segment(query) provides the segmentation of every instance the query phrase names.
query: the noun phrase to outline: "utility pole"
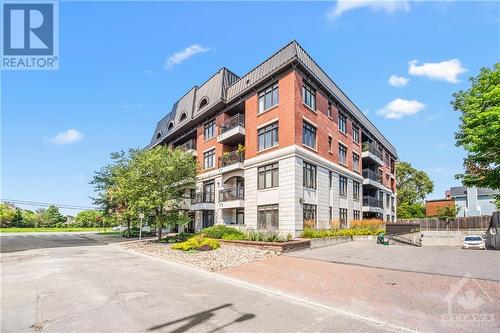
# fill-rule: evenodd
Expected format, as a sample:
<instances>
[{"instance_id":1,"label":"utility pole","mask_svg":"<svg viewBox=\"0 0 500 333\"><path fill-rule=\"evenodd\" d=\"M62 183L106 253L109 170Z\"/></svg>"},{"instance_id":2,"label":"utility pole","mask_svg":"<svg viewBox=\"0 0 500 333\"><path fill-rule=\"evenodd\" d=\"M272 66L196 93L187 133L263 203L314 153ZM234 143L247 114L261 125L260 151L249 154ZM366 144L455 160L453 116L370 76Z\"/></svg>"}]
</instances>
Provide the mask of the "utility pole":
<instances>
[{"instance_id":1,"label":"utility pole","mask_svg":"<svg viewBox=\"0 0 500 333\"><path fill-rule=\"evenodd\" d=\"M142 230L144 215L145 214L141 212L140 214L139 212L140 223L139 236L139 240L141 240L142 236Z\"/></svg>"}]
</instances>

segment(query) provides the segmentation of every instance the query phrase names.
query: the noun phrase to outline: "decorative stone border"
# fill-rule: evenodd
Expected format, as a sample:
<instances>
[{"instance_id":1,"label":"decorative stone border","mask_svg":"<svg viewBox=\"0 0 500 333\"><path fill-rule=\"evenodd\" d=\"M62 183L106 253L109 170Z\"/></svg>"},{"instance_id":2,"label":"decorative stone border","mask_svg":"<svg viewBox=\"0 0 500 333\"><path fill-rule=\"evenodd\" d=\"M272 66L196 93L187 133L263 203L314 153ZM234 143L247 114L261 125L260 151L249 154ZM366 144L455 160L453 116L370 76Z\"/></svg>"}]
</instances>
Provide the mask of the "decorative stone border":
<instances>
[{"instance_id":1,"label":"decorative stone border","mask_svg":"<svg viewBox=\"0 0 500 333\"><path fill-rule=\"evenodd\" d=\"M282 252L306 249L310 248L311 244L311 240L307 239L299 239L291 241L283 242L262 242L258 241L238 240L218 240L219 242L237 245L255 247L263 249L268 249L277 250Z\"/></svg>"}]
</instances>

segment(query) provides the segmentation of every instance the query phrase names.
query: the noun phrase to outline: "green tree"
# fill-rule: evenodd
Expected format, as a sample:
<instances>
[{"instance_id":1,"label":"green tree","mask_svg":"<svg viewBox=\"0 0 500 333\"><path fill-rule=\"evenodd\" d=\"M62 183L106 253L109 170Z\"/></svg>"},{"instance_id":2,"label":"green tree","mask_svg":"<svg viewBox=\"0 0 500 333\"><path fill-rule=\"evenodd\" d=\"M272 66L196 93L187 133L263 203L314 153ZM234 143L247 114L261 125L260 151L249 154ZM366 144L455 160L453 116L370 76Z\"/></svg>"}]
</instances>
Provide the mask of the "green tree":
<instances>
[{"instance_id":1,"label":"green tree","mask_svg":"<svg viewBox=\"0 0 500 333\"><path fill-rule=\"evenodd\" d=\"M447 221L454 220L458 214L460 210L460 208L459 206L455 206L449 207L451 206L447 206L445 207L440 207L437 212L438 214L438 218L442 219Z\"/></svg>"},{"instance_id":2,"label":"green tree","mask_svg":"<svg viewBox=\"0 0 500 333\"><path fill-rule=\"evenodd\" d=\"M16 208L15 213L12 219L12 226L15 227L23 227L23 221L22 210L18 208Z\"/></svg>"},{"instance_id":3,"label":"green tree","mask_svg":"<svg viewBox=\"0 0 500 333\"><path fill-rule=\"evenodd\" d=\"M62 215L60 214L59 209L55 206L51 205L46 209L41 209L37 210L37 213L39 217L39 222L37 226L44 227L55 227L60 225L66 221L66 218Z\"/></svg>"},{"instance_id":4,"label":"green tree","mask_svg":"<svg viewBox=\"0 0 500 333\"><path fill-rule=\"evenodd\" d=\"M468 154L464 160L465 173L456 175L456 179L461 179L465 186L473 186L500 189L500 63L496 63L493 68L482 68L478 76L470 78L471 86L466 92L461 90L453 94L454 99L451 103L456 111L461 112L459 129L455 136L457 146L463 147Z\"/></svg>"},{"instance_id":5,"label":"green tree","mask_svg":"<svg viewBox=\"0 0 500 333\"><path fill-rule=\"evenodd\" d=\"M166 225L172 226L186 223L188 220L179 208L183 199L183 194L195 186L197 165L192 155L183 151L165 146L158 146L152 149L138 151L131 159L126 171L119 174L117 178L117 195L124 200L127 199L130 205L129 210L135 213L142 212L146 214L154 214L154 222L159 231L157 236L161 240L161 230Z\"/></svg>"},{"instance_id":6,"label":"green tree","mask_svg":"<svg viewBox=\"0 0 500 333\"><path fill-rule=\"evenodd\" d=\"M135 149L130 149L127 154L123 151L111 153L111 162L96 172L91 182L98 196L93 199L94 203L102 208L104 217L113 224L118 223L126 223L127 227L128 237L130 237L130 231L131 221L138 216L134 214L129 202L130 198L122 194L123 189L119 187L118 180L128 170L131 159L136 155L139 150Z\"/></svg>"},{"instance_id":7,"label":"green tree","mask_svg":"<svg viewBox=\"0 0 500 333\"><path fill-rule=\"evenodd\" d=\"M101 211L93 210L88 210L86 211L81 211L76 215L74 219L73 224L80 227L104 227L105 225L105 220Z\"/></svg>"},{"instance_id":8,"label":"green tree","mask_svg":"<svg viewBox=\"0 0 500 333\"><path fill-rule=\"evenodd\" d=\"M39 219L38 215L34 212L30 210L22 210L22 213L23 227L34 227L38 225Z\"/></svg>"},{"instance_id":9,"label":"green tree","mask_svg":"<svg viewBox=\"0 0 500 333\"><path fill-rule=\"evenodd\" d=\"M10 227L12 223L12 219L13 219L15 214L15 210L10 206L6 204L2 203L0 203L0 227L4 228L9 227Z\"/></svg>"},{"instance_id":10,"label":"green tree","mask_svg":"<svg viewBox=\"0 0 500 333\"><path fill-rule=\"evenodd\" d=\"M424 171L420 171L412 167L410 163L406 162L400 162L396 164L397 197L397 213L399 218L419 218L425 216L424 202L426 195L433 191L434 185L432 181Z\"/></svg>"}]
</instances>

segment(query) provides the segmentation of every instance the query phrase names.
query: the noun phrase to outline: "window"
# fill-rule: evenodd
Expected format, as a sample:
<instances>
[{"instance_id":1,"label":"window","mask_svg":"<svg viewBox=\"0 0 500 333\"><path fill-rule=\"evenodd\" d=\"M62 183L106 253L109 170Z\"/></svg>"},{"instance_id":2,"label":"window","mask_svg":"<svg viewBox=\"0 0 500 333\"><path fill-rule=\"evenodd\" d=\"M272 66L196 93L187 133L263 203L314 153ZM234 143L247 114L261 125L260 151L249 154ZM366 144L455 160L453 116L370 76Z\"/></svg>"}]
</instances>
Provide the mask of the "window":
<instances>
[{"instance_id":1,"label":"window","mask_svg":"<svg viewBox=\"0 0 500 333\"><path fill-rule=\"evenodd\" d=\"M174 125L173 122L170 122L168 126L168 129L166 130L171 130L172 129Z\"/></svg>"},{"instance_id":2,"label":"window","mask_svg":"<svg viewBox=\"0 0 500 333\"><path fill-rule=\"evenodd\" d=\"M383 207L384 201L384 194L383 192L379 192L379 201L381 206L383 206L380 208L385 208Z\"/></svg>"},{"instance_id":3,"label":"window","mask_svg":"<svg viewBox=\"0 0 500 333\"><path fill-rule=\"evenodd\" d=\"M304 202L303 207L303 217L304 227L315 227L316 225L316 211L317 207L316 205L306 204Z\"/></svg>"},{"instance_id":4,"label":"window","mask_svg":"<svg viewBox=\"0 0 500 333\"><path fill-rule=\"evenodd\" d=\"M353 152L353 170L357 172L359 172L359 155Z\"/></svg>"},{"instance_id":5,"label":"window","mask_svg":"<svg viewBox=\"0 0 500 333\"><path fill-rule=\"evenodd\" d=\"M180 122L184 121L187 117L186 113L182 113L180 117Z\"/></svg>"},{"instance_id":6,"label":"window","mask_svg":"<svg viewBox=\"0 0 500 333\"><path fill-rule=\"evenodd\" d=\"M339 176L339 195L345 197L347 196L347 177L343 176Z\"/></svg>"},{"instance_id":7,"label":"window","mask_svg":"<svg viewBox=\"0 0 500 333\"><path fill-rule=\"evenodd\" d=\"M358 210L353 210L353 219L356 220L360 220L360 211Z\"/></svg>"},{"instance_id":8,"label":"window","mask_svg":"<svg viewBox=\"0 0 500 333\"><path fill-rule=\"evenodd\" d=\"M316 148L316 129L317 128L305 121L303 123L303 144L311 148Z\"/></svg>"},{"instance_id":9,"label":"window","mask_svg":"<svg viewBox=\"0 0 500 333\"><path fill-rule=\"evenodd\" d=\"M347 225L347 209L340 208L339 211L339 216L340 226L342 227L346 227Z\"/></svg>"},{"instance_id":10,"label":"window","mask_svg":"<svg viewBox=\"0 0 500 333\"><path fill-rule=\"evenodd\" d=\"M206 140L212 138L215 134L215 120L212 120L205 123L204 128L204 139Z\"/></svg>"},{"instance_id":11,"label":"window","mask_svg":"<svg viewBox=\"0 0 500 333\"><path fill-rule=\"evenodd\" d=\"M202 224L203 228L209 227L214 225L214 211L212 210L204 210L202 214Z\"/></svg>"},{"instance_id":12,"label":"window","mask_svg":"<svg viewBox=\"0 0 500 333\"><path fill-rule=\"evenodd\" d=\"M215 200L215 183L212 181L203 184L203 200L201 200L205 203L213 203Z\"/></svg>"},{"instance_id":13,"label":"window","mask_svg":"<svg viewBox=\"0 0 500 333\"><path fill-rule=\"evenodd\" d=\"M162 136L161 132L158 132L156 138L157 139L161 138L161 134Z\"/></svg>"},{"instance_id":14,"label":"window","mask_svg":"<svg viewBox=\"0 0 500 333\"><path fill-rule=\"evenodd\" d=\"M263 90L258 94L259 104L259 113L261 113L270 108L278 104L279 103L278 84L279 83L275 83L275 84Z\"/></svg>"},{"instance_id":15,"label":"window","mask_svg":"<svg viewBox=\"0 0 500 333\"><path fill-rule=\"evenodd\" d=\"M209 169L214 167L215 153L215 149L213 149L204 153L204 169Z\"/></svg>"},{"instance_id":16,"label":"window","mask_svg":"<svg viewBox=\"0 0 500 333\"><path fill-rule=\"evenodd\" d=\"M360 183L356 181L353 181L353 199L357 201L359 201L360 195Z\"/></svg>"},{"instance_id":17,"label":"window","mask_svg":"<svg viewBox=\"0 0 500 333\"><path fill-rule=\"evenodd\" d=\"M261 150L272 147L278 145L278 122L276 122L269 125L264 126L258 129L258 144L259 150Z\"/></svg>"},{"instance_id":18,"label":"window","mask_svg":"<svg viewBox=\"0 0 500 333\"><path fill-rule=\"evenodd\" d=\"M259 190L268 188L277 187L278 185L279 172L278 163L268 165L264 166L258 168L258 188Z\"/></svg>"},{"instance_id":19,"label":"window","mask_svg":"<svg viewBox=\"0 0 500 333\"><path fill-rule=\"evenodd\" d=\"M279 229L279 207L278 203L273 205L263 205L257 207L258 215L258 229Z\"/></svg>"},{"instance_id":20,"label":"window","mask_svg":"<svg viewBox=\"0 0 500 333\"><path fill-rule=\"evenodd\" d=\"M339 163L346 165L347 163L347 147L340 143L339 144Z\"/></svg>"},{"instance_id":21,"label":"window","mask_svg":"<svg viewBox=\"0 0 500 333\"><path fill-rule=\"evenodd\" d=\"M390 166L390 161L389 154L387 153L385 153L385 159L384 161L387 166Z\"/></svg>"},{"instance_id":22,"label":"window","mask_svg":"<svg viewBox=\"0 0 500 333\"><path fill-rule=\"evenodd\" d=\"M329 221L332 221L333 216L332 213L332 208L330 205L329 210Z\"/></svg>"},{"instance_id":23,"label":"window","mask_svg":"<svg viewBox=\"0 0 500 333\"><path fill-rule=\"evenodd\" d=\"M354 142L358 143L360 142L359 137L359 128L355 125L353 125L353 129L351 130L353 130L352 137Z\"/></svg>"},{"instance_id":24,"label":"window","mask_svg":"<svg viewBox=\"0 0 500 333\"><path fill-rule=\"evenodd\" d=\"M198 109L200 110L201 109L207 105L208 104L208 100L207 98L203 98L200 102L199 107Z\"/></svg>"},{"instance_id":25,"label":"window","mask_svg":"<svg viewBox=\"0 0 500 333\"><path fill-rule=\"evenodd\" d=\"M332 103L329 102L328 105L327 114L329 118L332 118Z\"/></svg>"},{"instance_id":26,"label":"window","mask_svg":"<svg viewBox=\"0 0 500 333\"><path fill-rule=\"evenodd\" d=\"M303 186L307 188L317 189L316 188L316 166L305 162L303 164Z\"/></svg>"},{"instance_id":27,"label":"window","mask_svg":"<svg viewBox=\"0 0 500 333\"><path fill-rule=\"evenodd\" d=\"M304 84L302 89L303 101L303 102L313 110L316 110L316 105L315 90L310 86L306 84Z\"/></svg>"},{"instance_id":28,"label":"window","mask_svg":"<svg viewBox=\"0 0 500 333\"><path fill-rule=\"evenodd\" d=\"M339 113L339 116L338 127L341 132L346 133L346 116L342 114Z\"/></svg>"},{"instance_id":29,"label":"window","mask_svg":"<svg viewBox=\"0 0 500 333\"><path fill-rule=\"evenodd\" d=\"M390 195L388 194L386 194L386 208L392 207L390 205Z\"/></svg>"},{"instance_id":30,"label":"window","mask_svg":"<svg viewBox=\"0 0 500 333\"><path fill-rule=\"evenodd\" d=\"M245 209L239 208L237 209L236 210L236 224L239 225L244 225L244 210Z\"/></svg>"},{"instance_id":31,"label":"window","mask_svg":"<svg viewBox=\"0 0 500 333\"><path fill-rule=\"evenodd\" d=\"M332 152L333 139L329 134L328 139L328 149L329 153L333 153Z\"/></svg>"},{"instance_id":32,"label":"window","mask_svg":"<svg viewBox=\"0 0 500 333\"><path fill-rule=\"evenodd\" d=\"M329 171L329 186L330 190L332 188L333 180L333 172L331 171Z\"/></svg>"}]
</instances>

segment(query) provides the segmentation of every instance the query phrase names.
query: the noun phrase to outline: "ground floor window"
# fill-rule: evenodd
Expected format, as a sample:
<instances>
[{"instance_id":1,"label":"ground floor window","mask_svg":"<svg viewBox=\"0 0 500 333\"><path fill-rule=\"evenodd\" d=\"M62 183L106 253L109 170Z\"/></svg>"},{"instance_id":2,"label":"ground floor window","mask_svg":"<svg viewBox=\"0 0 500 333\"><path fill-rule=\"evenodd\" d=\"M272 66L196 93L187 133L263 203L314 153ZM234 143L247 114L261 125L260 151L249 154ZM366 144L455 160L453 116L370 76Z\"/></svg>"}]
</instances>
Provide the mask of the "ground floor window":
<instances>
[{"instance_id":1,"label":"ground floor window","mask_svg":"<svg viewBox=\"0 0 500 333\"><path fill-rule=\"evenodd\" d=\"M339 220L341 228L343 228L347 227L347 209L340 208L339 211Z\"/></svg>"},{"instance_id":2,"label":"ground floor window","mask_svg":"<svg viewBox=\"0 0 500 333\"><path fill-rule=\"evenodd\" d=\"M303 219L304 229L309 228L315 228L316 226L316 214L317 206L315 205L307 204L303 204Z\"/></svg>"},{"instance_id":3,"label":"ground floor window","mask_svg":"<svg viewBox=\"0 0 500 333\"><path fill-rule=\"evenodd\" d=\"M241 225L245 224L244 223L244 209L237 209L236 212L236 224Z\"/></svg>"},{"instance_id":4,"label":"ground floor window","mask_svg":"<svg viewBox=\"0 0 500 333\"><path fill-rule=\"evenodd\" d=\"M202 227L205 228L209 227L214 225L214 211L212 210L206 210L202 211Z\"/></svg>"},{"instance_id":5,"label":"ground floor window","mask_svg":"<svg viewBox=\"0 0 500 333\"><path fill-rule=\"evenodd\" d=\"M257 207L258 215L258 219L257 223L259 229L279 229L279 204L274 204L272 205L263 205Z\"/></svg>"},{"instance_id":6,"label":"ground floor window","mask_svg":"<svg viewBox=\"0 0 500 333\"><path fill-rule=\"evenodd\" d=\"M353 219L356 220L360 220L360 211L358 210L354 210L353 213Z\"/></svg>"}]
</instances>

